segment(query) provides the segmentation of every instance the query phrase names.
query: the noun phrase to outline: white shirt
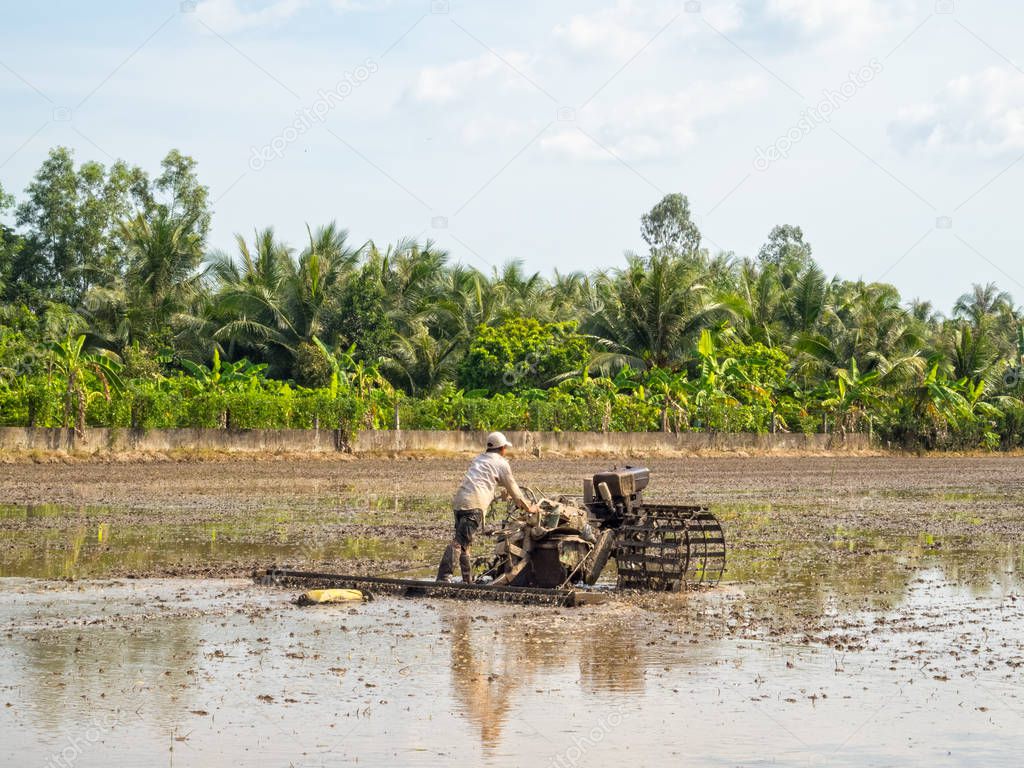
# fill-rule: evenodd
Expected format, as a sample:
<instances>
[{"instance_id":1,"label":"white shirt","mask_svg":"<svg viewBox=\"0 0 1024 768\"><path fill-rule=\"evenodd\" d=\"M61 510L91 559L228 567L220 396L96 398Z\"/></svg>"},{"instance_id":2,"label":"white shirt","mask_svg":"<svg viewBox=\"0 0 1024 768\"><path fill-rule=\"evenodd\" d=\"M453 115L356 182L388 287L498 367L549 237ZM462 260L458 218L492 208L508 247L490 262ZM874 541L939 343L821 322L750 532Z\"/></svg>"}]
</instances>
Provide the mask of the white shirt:
<instances>
[{"instance_id":1,"label":"white shirt","mask_svg":"<svg viewBox=\"0 0 1024 768\"><path fill-rule=\"evenodd\" d=\"M485 515L494 498L498 485L504 487L514 500L522 500L523 496L513 476L509 462L497 452L485 452L474 458L454 496L453 503L453 510L481 509Z\"/></svg>"}]
</instances>

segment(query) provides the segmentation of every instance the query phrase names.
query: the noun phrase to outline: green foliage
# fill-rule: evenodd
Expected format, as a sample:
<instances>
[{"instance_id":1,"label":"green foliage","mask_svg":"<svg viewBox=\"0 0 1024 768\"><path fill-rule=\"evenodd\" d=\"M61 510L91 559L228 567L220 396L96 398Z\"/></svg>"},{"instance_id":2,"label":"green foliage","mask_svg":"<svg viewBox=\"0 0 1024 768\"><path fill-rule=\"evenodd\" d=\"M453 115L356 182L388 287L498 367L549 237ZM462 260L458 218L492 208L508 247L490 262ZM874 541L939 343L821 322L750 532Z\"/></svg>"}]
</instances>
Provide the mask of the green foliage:
<instances>
[{"instance_id":1,"label":"green foliage","mask_svg":"<svg viewBox=\"0 0 1024 768\"><path fill-rule=\"evenodd\" d=\"M75 304L80 301L89 287L101 281L105 276L119 273L125 265L125 250L117 231L121 220L144 208L150 196L148 180L144 171L118 160L108 168L94 161L87 161L76 168L71 150L63 147L53 149L26 190L26 196L17 209L17 224L28 227L26 275L35 288L45 292L47 299Z\"/></svg>"},{"instance_id":2,"label":"green foliage","mask_svg":"<svg viewBox=\"0 0 1024 768\"><path fill-rule=\"evenodd\" d=\"M800 271L811 265L812 246L805 242L803 232L800 227L791 225L779 225L772 229L766 242L760 249L758 253L758 259L762 264L785 268L790 271Z\"/></svg>"},{"instance_id":3,"label":"green foliage","mask_svg":"<svg viewBox=\"0 0 1024 768\"><path fill-rule=\"evenodd\" d=\"M707 252L685 195L668 194L640 220L647 250L606 271L541 276L515 260L486 272L453 262L431 241L352 245L338 224L307 228L307 242L293 249L267 228L237 240L233 254L206 251L211 203L191 158L172 149L154 177L122 161L77 163L68 149L53 148L18 201L0 187L0 216L14 215L13 225L0 224L0 423L75 427L321 428L339 431L340 440L369 427L560 430L869 431L885 444L932 448L1015 448L1024 443L1024 313L994 284L975 285L943 316L924 300L905 303L892 285L829 278L817 264L799 226L774 227L755 260Z\"/></svg>"},{"instance_id":4,"label":"green foliage","mask_svg":"<svg viewBox=\"0 0 1024 768\"><path fill-rule=\"evenodd\" d=\"M609 373L626 364L639 370L648 366L667 367L680 364L692 350L697 338L704 329L721 327L734 311L731 300L725 297L716 297L709 292L704 282L709 264L697 260L685 259L667 253L653 253L649 258L629 257L626 268L598 276L596 284L598 304L584 322L583 330L604 341L605 351L594 356L591 370Z\"/></svg>"},{"instance_id":5,"label":"green foliage","mask_svg":"<svg viewBox=\"0 0 1024 768\"><path fill-rule=\"evenodd\" d=\"M236 260L222 253L211 254L210 268L216 283L212 310L207 326L212 342L238 350L243 355L257 356L268 361L272 375L283 377L293 374L297 349L322 334L335 308L339 293L351 279L358 254L346 245L347 232L332 223L313 231L308 229L309 245L295 258L291 249L276 241L271 228L257 234L255 247L251 248L241 236L236 237L240 257Z\"/></svg>"},{"instance_id":6,"label":"green foliage","mask_svg":"<svg viewBox=\"0 0 1024 768\"><path fill-rule=\"evenodd\" d=\"M647 213L641 216L641 233L643 238L653 251L666 251L679 255L693 255L699 252L701 240L701 235L696 224L692 221L689 202L685 195L676 193L667 195Z\"/></svg>"},{"instance_id":7,"label":"green foliage","mask_svg":"<svg viewBox=\"0 0 1024 768\"><path fill-rule=\"evenodd\" d=\"M315 344L308 342L301 342L296 348L292 371L294 379L304 386L317 388L330 387L332 375L332 366L324 352Z\"/></svg>"},{"instance_id":8,"label":"green foliage","mask_svg":"<svg viewBox=\"0 0 1024 768\"><path fill-rule=\"evenodd\" d=\"M579 370L586 366L589 354L589 345L586 338L576 333L576 323L572 321L557 323L542 323L532 318L518 318L507 320L497 325L479 327L460 368L459 383L469 389L481 389L491 392L521 391L549 386L560 376Z\"/></svg>"},{"instance_id":9,"label":"green foliage","mask_svg":"<svg viewBox=\"0 0 1024 768\"><path fill-rule=\"evenodd\" d=\"M63 399L61 427L73 426L76 432L81 433L86 425L86 415L89 402L101 396L110 401L111 392L118 392L124 389L119 375L121 369L120 360L114 355L104 350L91 353L84 350L85 336L81 335L73 338L69 332L65 339L47 344L50 355L47 365L50 379L58 381Z\"/></svg>"},{"instance_id":10,"label":"green foliage","mask_svg":"<svg viewBox=\"0 0 1024 768\"><path fill-rule=\"evenodd\" d=\"M390 300L386 289L381 279L380 266L371 263L364 265L339 294L337 305L333 307L326 323L325 337L336 335L340 347L356 347L364 360L376 360L386 355L395 332L394 322L388 311Z\"/></svg>"}]
</instances>

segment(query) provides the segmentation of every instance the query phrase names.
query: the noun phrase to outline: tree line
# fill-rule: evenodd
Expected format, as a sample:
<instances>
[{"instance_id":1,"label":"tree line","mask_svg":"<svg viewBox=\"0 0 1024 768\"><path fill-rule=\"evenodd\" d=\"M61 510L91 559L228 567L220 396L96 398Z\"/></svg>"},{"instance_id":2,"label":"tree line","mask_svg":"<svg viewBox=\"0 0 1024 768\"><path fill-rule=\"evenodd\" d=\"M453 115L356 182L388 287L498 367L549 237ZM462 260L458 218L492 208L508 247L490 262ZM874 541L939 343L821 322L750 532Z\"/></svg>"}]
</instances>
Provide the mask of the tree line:
<instances>
[{"instance_id":1,"label":"tree line","mask_svg":"<svg viewBox=\"0 0 1024 768\"><path fill-rule=\"evenodd\" d=\"M1020 445L1024 434L1022 310L994 284L973 285L945 315L926 301L905 301L893 285L826 276L799 226L777 225L753 259L706 248L684 194L669 194L640 218L645 251L627 254L613 269L541 275L514 261L487 272L458 263L433 242L355 243L336 222L308 228L303 243L287 244L269 227L238 236L230 253L207 247L213 207L192 158L172 149L155 177L126 162L77 164L70 149L54 148L18 199L0 188L0 289L0 423L56 426L322 426L347 430L371 427L789 431L872 431L882 440L907 446L1011 448Z\"/></svg>"}]
</instances>

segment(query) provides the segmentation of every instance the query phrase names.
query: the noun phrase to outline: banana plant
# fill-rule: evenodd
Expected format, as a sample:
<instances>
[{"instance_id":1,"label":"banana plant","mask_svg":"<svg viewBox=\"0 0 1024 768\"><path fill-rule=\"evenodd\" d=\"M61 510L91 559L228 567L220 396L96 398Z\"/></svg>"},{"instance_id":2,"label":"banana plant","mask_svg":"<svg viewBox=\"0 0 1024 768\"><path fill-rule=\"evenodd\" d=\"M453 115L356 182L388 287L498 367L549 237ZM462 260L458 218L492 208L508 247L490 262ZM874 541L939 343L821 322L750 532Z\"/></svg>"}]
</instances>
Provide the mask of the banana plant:
<instances>
[{"instance_id":1,"label":"banana plant","mask_svg":"<svg viewBox=\"0 0 1024 768\"><path fill-rule=\"evenodd\" d=\"M265 380L264 373L267 368L267 364L255 364L244 358L235 362L222 362L218 350L214 348L211 368L188 360L182 360L182 365L194 378L208 389L247 389L251 391L258 389Z\"/></svg>"},{"instance_id":2,"label":"banana plant","mask_svg":"<svg viewBox=\"0 0 1024 768\"><path fill-rule=\"evenodd\" d=\"M922 381L914 390L915 408L917 416L926 418L936 425L941 425L945 428L959 429L974 421L978 415L987 414L990 406L981 399L984 392L984 382L972 383L965 378L952 383L941 370L939 361L935 361Z\"/></svg>"},{"instance_id":3,"label":"banana plant","mask_svg":"<svg viewBox=\"0 0 1024 768\"><path fill-rule=\"evenodd\" d=\"M393 388L380 372L377 366L372 364L368 365L355 357L355 344L350 345L346 350L334 352L328 349L318 337L314 336L312 340L324 356L332 371L330 389L332 397L336 397L340 386L349 387L361 396L365 396L373 390L385 390L390 392Z\"/></svg>"},{"instance_id":4,"label":"banana plant","mask_svg":"<svg viewBox=\"0 0 1024 768\"><path fill-rule=\"evenodd\" d=\"M986 397L987 385L983 379L973 382L965 378L955 383L954 387L962 396L963 402L957 415L959 419L966 421L975 421L981 419L994 421L1000 417L1002 412L998 406ZM1005 405L1012 403L1013 398L997 398Z\"/></svg>"},{"instance_id":5,"label":"banana plant","mask_svg":"<svg viewBox=\"0 0 1024 768\"><path fill-rule=\"evenodd\" d=\"M626 364L615 375L612 380L617 392L633 395L641 400L645 400L645 390L643 381L638 372L633 369L630 365Z\"/></svg>"},{"instance_id":6,"label":"banana plant","mask_svg":"<svg viewBox=\"0 0 1024 768\"><path fill-rule=\"evenodd\" d=\"M403 394L400 390L395 389L374 364L368 364L355 358L355 343L342 351L332 351L315 335L313 341L331 367L331 375L329 391L332 398L336 398L341 388L345 387L355 393L366 406L363 417L363 426L367 428L397 428L400 423L400 407Z\"/></svg>"},{"instance_id":7,"label":"banana plant","mask_svg":"<svg viewBox=\"0 0 1024 768\"><path fill-rule=\"evenodd\" d=\"M47 347L50 353L50 375L59 377L63 394L63 412L62 427L67 428L71 422L78 437L84 436L86 410L90 396L102 394L109 401L112 391L119 392L124 388L119 374L122 368L119 358L112 352L105 350L89 352L84 349L85 335L72 337L69 331L64 341L48 343ZM90 384L99 386L103 392L90 392Z\"/></svg>"},{"instance_id":8,"label":"banana plant","mask_svg":"<svg viewBox=\"0 0 1024 768\"><path fill-rule=\"evenodd\" d=\"M837 428L842 431L855 431L867 421L871 410L881 405L881 393L877 385L880 375L878 371L862 374L855 358L850 358L848 368L837 370L834 394L822 401L822 407L834 410Z\"/></svg>"},{"instance_id":9,"label":"banana plant","mask_svg":"<svg viewBox=\"0 0 1024 768\"><path fill-rule=\"evenodd\" d=\"M718 359L717 352L711 333L706 329L700 335L697 346L697 356L699 363L698 375L696 379L685 384L688 393L694 404L697 413L703 415L699 426L716 428L724 425L728 419L728 411L739 406L740 402L729 390L729 385L745 378L733 358Z\"/></svg>"},{"instance_id":10,"label":"banana plant","mask_svg":"<svg viewBox=\"0 0 1024 768\"><path fill-rule=\"evenodd\" d=\"M670 415L674 415L674 425L677 430L679 425L686 420L689 403L689 397L687 391L687 378L685 373L677 373L661 368L653 368L648 375L646 385L652 401L661 405L661 432L670 432Z\"/></svg>"}]
</instances>

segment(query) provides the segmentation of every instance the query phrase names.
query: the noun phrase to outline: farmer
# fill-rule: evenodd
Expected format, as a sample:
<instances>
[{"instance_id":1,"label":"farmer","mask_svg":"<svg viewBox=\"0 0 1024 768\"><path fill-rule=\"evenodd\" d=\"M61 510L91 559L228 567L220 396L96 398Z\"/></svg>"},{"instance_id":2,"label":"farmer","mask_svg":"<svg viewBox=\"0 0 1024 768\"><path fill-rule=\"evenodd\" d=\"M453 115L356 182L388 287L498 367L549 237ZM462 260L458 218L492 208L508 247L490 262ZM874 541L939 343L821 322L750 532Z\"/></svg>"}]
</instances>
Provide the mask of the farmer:
<instances>
[{"instance_id":1,"label":"farmer","mask_svg":"<svg viewBox=\"0 0 1024 768\"><path fill-rule=\"evenodd\" d=\"M494 498L499 485L505 489L517 506L526 511L537 511L524 497L512 474L510 465L505 456L507 449L512 445L501 432L494 432L487 436L486 451L473 459L453 499L454 523L454 534L443 555L437 574L437 581L449 581L452 577L456 560L458 560L464 583L472 583L471 550L474 535L483 524L484 516Z\"/></svg>"}]
</instances>

